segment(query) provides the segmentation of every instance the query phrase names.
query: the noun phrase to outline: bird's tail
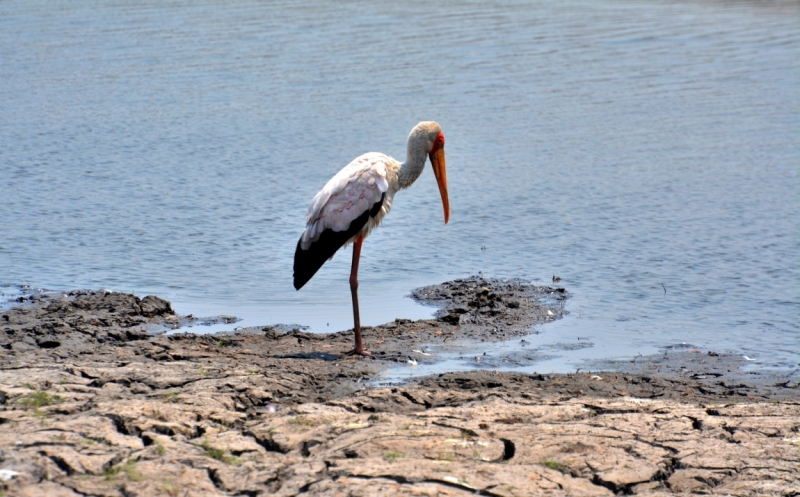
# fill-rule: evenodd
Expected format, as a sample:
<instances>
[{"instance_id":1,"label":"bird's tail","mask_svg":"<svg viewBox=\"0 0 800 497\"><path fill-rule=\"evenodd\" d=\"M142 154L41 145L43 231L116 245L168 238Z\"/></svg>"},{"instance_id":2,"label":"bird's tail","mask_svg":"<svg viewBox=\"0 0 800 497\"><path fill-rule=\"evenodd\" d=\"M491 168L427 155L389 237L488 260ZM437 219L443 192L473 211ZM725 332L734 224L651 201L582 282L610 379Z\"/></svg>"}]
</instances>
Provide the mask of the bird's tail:
<instances>
[{"instance_id":1,"label":"bird's tail","mask_svg":"<svg viewBox=\"0 0 800 497\"><path fill-rule=\"evenodd\" d=\"M360 231L366 225L370 212L366 211L360 216L352 221L348 229L344 231L336 232L331 229L324 230L316 241L312 242L310 247L306 250L302 250L300 240L298 241L294 257L294 286L298 291L310 280L328 259L332 258L336 251Z\"/></svg>"},{"instance_id":2,"label":"bird's tail","mask_svg":"<svg viewBox=\"0 0 800 497\"><path fill-rule=\"evenodd\" d=\"M370 217L375 217L381 209L386 196L385 191L379 201L373 204L371 208L352 221L347 230L337 232L330 229L324 230L316 241L313 241L307 250L301 249L301 240L298 241L294 257L294 287L299 291L314 275L328 259L332 258L336 251L362 230L367 223Z\"/></svg>"}]
</instances>

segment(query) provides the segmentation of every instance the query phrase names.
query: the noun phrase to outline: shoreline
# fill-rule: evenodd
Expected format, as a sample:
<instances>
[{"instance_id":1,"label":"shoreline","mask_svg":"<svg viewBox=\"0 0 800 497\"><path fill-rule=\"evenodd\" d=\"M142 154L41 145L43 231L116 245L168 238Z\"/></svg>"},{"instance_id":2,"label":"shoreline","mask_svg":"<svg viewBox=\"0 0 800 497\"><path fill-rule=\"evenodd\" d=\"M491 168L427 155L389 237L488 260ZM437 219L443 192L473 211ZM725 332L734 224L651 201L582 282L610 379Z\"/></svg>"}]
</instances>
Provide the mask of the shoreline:
<instances>
[{"instance_id":1,"label":"shoreline","mask_svg":"<svg viewBox=\"0 0 800 497\"><path fill-rule=\"evenodd\" d=\"M351 346L352 333L312 334L268 326L215 335L149 334L147 328L176 326L182 320L163 299L115 293L71 292L65 298L41 297L0 314L0 404L0 490L13 495L274 495L384 495L405 491L426 495L611 495L615 493L665 495L683 491L738 495L789 495L800 491L800 388L795 379L744 370L742 357L688 349L635 360L619 370L568 374L517 374L486 370L439 374L396 385L373 386L387 366L408 360L409 351L425 346L443 347L461 339L497 341L524 336L531 324L559 318L567 292L510 281L469 279L417 289L415 296L439 303L441 309L433 320L401 320L362 330L373 359L340 356ZM413 360L434 362L437 357L417 354Z\"/></svg>"}]
</instances>

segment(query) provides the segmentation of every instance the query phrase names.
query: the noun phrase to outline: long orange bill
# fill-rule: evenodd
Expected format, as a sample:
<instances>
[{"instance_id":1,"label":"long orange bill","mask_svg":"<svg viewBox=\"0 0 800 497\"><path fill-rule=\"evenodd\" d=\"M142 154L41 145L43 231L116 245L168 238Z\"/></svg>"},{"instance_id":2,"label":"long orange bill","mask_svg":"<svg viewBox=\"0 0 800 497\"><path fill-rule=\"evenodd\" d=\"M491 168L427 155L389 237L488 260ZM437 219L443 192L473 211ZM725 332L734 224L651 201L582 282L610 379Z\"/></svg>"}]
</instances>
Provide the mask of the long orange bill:
<instances>
[{"instance_id":1,"label":"long orange bill","mask_svg":"<svg viewBox=\"0 0 800 497\"><path fill-rule=\"evenodd\" d=\"M446 225L449 220L449 216L450 212L447 186L445 153L443 148L439 148L430 154L430 158L438 185L442 201L444 212L444 221Z\"/></svg>"}]
</instances>

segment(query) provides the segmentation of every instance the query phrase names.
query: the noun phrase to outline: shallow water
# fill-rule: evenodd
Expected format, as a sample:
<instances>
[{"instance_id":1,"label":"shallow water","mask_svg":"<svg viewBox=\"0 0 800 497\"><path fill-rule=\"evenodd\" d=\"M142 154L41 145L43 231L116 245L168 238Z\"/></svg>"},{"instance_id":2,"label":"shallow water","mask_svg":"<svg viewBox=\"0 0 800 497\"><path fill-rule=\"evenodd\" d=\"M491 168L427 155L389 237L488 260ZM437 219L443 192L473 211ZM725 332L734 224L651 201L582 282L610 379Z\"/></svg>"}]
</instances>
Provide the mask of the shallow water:
<instances>
[{"instance_id":1,"label":"shallow water","mask_svg":"<svg viewBox=\"0 0 800 497\"><path fill-rule=\"evenodd\" d=\"M319 332L350 328L349 251L330 261L300 293L291 288L292 256L309 200L331 175L361 152L382 151L403 159L407 132L420 120L437 119L446 133L452 222L444 226L434 177L428 169L410 190L398 194L392 213L364 245L359 280L364 324L430 316L432 310L405 298L412 288L478 273L548 283L554 273L571 293L568 318L537 328L539 352L586 339L593 348L553 350L539 371L569 369L587 359L627 357L677 343L747 354L767 367L797 368L800 357L800 114L797 5L702 2L511 2L500 5L466 2L356 2L344 4L227 2L71 3L9 1L0 3L0 282L10 294L23 284L46 289L101 288L167 297L181 313L239 315L242 325L297 322Z\"/></svg>"}]
</instances>

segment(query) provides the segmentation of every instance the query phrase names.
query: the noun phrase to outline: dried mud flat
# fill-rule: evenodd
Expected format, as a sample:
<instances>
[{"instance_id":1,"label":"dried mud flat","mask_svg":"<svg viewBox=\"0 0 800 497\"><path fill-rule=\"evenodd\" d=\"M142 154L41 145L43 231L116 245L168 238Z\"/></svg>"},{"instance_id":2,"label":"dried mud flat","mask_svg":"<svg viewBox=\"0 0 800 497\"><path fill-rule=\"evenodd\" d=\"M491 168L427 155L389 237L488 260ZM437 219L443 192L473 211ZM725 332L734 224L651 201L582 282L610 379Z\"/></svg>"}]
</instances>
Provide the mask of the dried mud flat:
<instances>
[{"instance_id":1,"label":"dried mud flat","mask_svg":"<svg viewBox=\"0 0 800 497\"><path fill-rule=\"evenodd\" d=\"M70 295L38 297L0 315L0 491L10 496L291 495L584 495L697 493L727 495L800 495L800 392L796 381L746 373L737 358L707 351L688 351L638 360L621 371L554 375L505 374L488 371L444 374L386 388L368 387L389 364L406 361L411 351L427 346L444 347L463 338L497 340L522 336L535 323L554 319L563 314L563 290L472 278L418 290L417 297L442 304L437 319L395 322L364 330L366 344L376 357L367 359L340 356L351 344L351 333L315 335L273 326L220 335L151 335L147 329L175 327L189 318L177 317L164 299L115 293L74 292Z\"/></svg>"}]
</instances>

